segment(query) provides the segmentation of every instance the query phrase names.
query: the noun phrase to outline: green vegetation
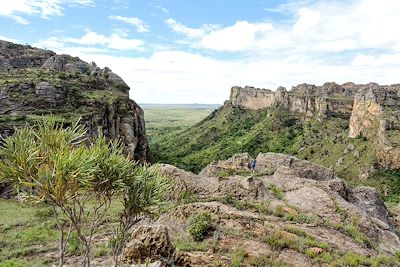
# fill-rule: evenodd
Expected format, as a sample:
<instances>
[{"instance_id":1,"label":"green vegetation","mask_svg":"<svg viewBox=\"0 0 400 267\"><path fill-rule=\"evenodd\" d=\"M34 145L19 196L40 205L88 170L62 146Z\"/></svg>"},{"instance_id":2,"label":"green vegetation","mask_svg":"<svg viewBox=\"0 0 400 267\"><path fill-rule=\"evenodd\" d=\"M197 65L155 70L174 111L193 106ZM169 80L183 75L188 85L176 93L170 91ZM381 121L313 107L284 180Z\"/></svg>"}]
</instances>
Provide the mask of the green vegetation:
<instances>
[{"instance_id":1,"label":"green vegetation","mask_svg":"<svg viewBox=\"0 0 400 267\"><path fill-rule=\"evenodd\" d=\"M119 84L111 84L102 76L94 76L75 73L69 73L37 68L27 68L25 69L20 69L16 72L0 72L0 87L5 84L9 85L8 95L11 101L17 104L21 104L30 111L28 115L15 115L9 114L9 111L5 111L4 115L0 115L0 129L5 129L13 131L14 127L21 127L28 123L32 125L46 117L52 115L56 117L60 120L63 119L70 123L74 122L81 117L85 118L90 117L99 112L99 107L104 108L127 98L126 94L120 90ZM35 86L42 82L48 82L57 89L59 95L65 96L65 100L59 101L54 108L52 104L46 103L43 98L35 93ZM19 85L25 85L22 90ZM118 113L124 110L117 110Z\"/></svg>"},{"instance_id":2,"label":"green vegetation","mask_svg":"<svg viewBox=\"0 0 400 267\"><path fill-rule=\"evenodd\" d=\"M199 242L194 241L192 240L179 237L173 242L174 248L180 251L201 251L205 252L210 248L210 244L207 240Z\"/></svg>"},{"instance_id":3,"label":"green vegetation","mask_svg":"<svg viewBox=\"0 0 400 267\"><path fill-rule=\"evenodd\" d=\"M259 152L276 152L289 154L333 169L338 176L347 180L350 186L362 184L372 186L378 189L385 202L400 202L399 192L400 188L400 171L393 171L381 169L377 166L372 144L364 137L352 139L348 137L348 118L334 117L325 118L321 121L314 118L305 119L299 114L289 113L278 108L258 111L243 110L226 105L211 113L206 119L196 123L205 114L197 113L197 110L181 110L182 113L192 114L199 117L195 119L188 117L188 121L176 127L168 128L174 121L178 122L181 115L174 114L176 110L171 111L169 119L165 121L162 112L169 113L165 110L160 109L155 111L147 117L150 136L150 148L154 157L155 161L167 163L196 173L213 161L226 159L237 153L249 152L254 158ZM225 170L218 174L221 178L239 174L233 170ZM273 174L275 170L257 170L255 176L260 176ZM370 173L370 179L362 180L358 179L362 173ZM377 171L371 173L370 169L374 167ZM246 177L250 173L241 173ZM191 127L186 126L191 124L195 124Z\"/></svg>"},{"instance_id":4,"label":"green vegetation","mask_svg":"<svg viewBox=\"0 0 400 267\"><path fill-rule=\"evenodd\" d=\"M224 204L232 206L240 210L254 210L262 214L271 214L271 212L269 208L264 201L259 202L246 200L241 200L237 199L231 195L225 195L224 197L213 199L220 202Z\"/></svg>"},{"instance_id":5,"label":"green vegetation","mask_svg":"<svg viewBox=\"0 0 400 267\"><path fill-rule=\"evenodd\" d=\"M360 173L374 165L375 159L372 147L365 138L348 139L348 119L337 117L332 117L319 121L313 118L306 120L299 114L290 113L280 108L270 109L259 111L242 110L229 105L225 105L194 126L179 132L175 131L171 133L165 132L149 144L156 161L168 163L193 172L198 172L209 163L216 160L226 159L237 153L249 152L254 158L259 152L275 152L289 154L329 167L333 168L338 175L349 180L357 180Z\"/></svg>"},{"instance_id":6,"label":"green vegetation","mask_svg":"<svg viewBox=\"0 0 400 267\"><path fill-rule=\"evenodd\" d=\"M167 134L161 138L157 142L152 144L151 148L156 160L160 162L165 162L197 173L211 161L225 159L239 152L249 152L254 156L261 152L267 152L269 151L287 153L291 154L298 150L297 137L301 135L302 131L295 115L286 113L282 110L247 111L234 108L230 106L225 106L214 112L201 122L190 128L177 133Z\"/></svg>"},{"instance_id":7,"label":"green vegetation","mask_svg":"<svg viewBox=\"0 0 400 267\"><path fill-rule=\"evenodd\" d=\"M282 188L280 188L276 185L272 183L266 186L268 190L271 190L274 196L275 197L279 199L282 199L283 197L283 192Z\"/></svg>"},{"instance_id":8,"label":"green vegetation","mask_svg":"<svg viewBox=\"0 0 400 267\"><path fill-rule=\"evenodd\" d=\"M9 200L0 200L0 266L19 266L25 262L22 258L29 255L34 254L41 255L46 252L51 251L55 248L55 241L59 238L57 230L54 226L55 224L52 213L50 217L42 215L48 213L48 207L41 205L29 205ZM38 259L37 263L32 263L32 265L41 266L44 262ZM47 259L49 265L53 263L51 259Z\"/></svg>"},{"instance_id":9,"label":"green vegetation","mask_svg":"<svg viewBox=\"0 0 400 267\"><path fill-rule=\"evenodd\" d=\"M212 219L210 213L206 212L201 212L193 215L190 221L189 228L189 233L195 241L201 241L205 239L209 233L213 228Z\"/></svg>"},{"instance_id":10,"label":"green vegetation","mask_svg":"<svg viewBox=\"0 0 400 267\"><path fill-rule=\"evenodd\" d=\"M171 105L145 105L143 106L146 125L146 132L149 142L151 148L159 146L158 145L166 134L173 134L183 130L199 122L210 114L214 110L211 108L191 108L187 106Z\"/></svg>"},{"instance_id":11,"label":"green vegetation","mask_svg":"<svg viewBox=\"0 0 400 267\"><path fill-rule=\"evenodd\" d=\"M234 267L239 267L241 266L243 261L247 254L245 250L242 248L235 248L232 252L231 258L232 256L231 265L229 266Z\"/></svg>"},{"instance_id":12,"label":"green vegetation","mask_svg":"<svg viewBox=\"0 0 400 267\"><path fill-rule=\"evenodd\" d=\"M64 265L64 255L68 245L71 253L83 252L83 266L90 266L92 243L94 235L107 216L114 197L121 196L123 208L120 214L119 224L115 232L113 251L115 264L121 264L120 255L126 241L129 231L134 225L138 217L148 215L153 207L160 202L167 187L166 180L153 168L137 165L123 155L123 146L117 142L107 142L104 137L95 138L91 145L85 145L85 138L86 130L77 121L68 127L51 117L34 127L25 127L18 129L14 135L5 139L0 147L0 182L12 184L17 188L22 198L35 203L45 203L51 207L54 221L49 228L41 224L38 228L32 227L22 234L18 232L16 238L23 242L49 242L55 239L48 233L49 229L58 229L59 235L60 266ZM37 213L42 217L46 217L51 212L47 211Z\"/></svg>"}]
</instances>

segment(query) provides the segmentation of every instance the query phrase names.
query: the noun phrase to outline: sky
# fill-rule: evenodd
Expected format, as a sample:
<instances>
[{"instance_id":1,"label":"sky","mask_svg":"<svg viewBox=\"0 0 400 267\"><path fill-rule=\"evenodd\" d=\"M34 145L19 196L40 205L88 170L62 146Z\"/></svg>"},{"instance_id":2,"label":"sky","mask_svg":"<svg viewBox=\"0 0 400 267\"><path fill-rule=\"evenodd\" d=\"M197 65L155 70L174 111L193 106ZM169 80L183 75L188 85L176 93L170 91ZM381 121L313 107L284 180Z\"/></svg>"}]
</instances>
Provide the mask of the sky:
<instances>
[{"instance_id":1,"label":"sky","mask_svg":"<svg viewBox=\"0 0 400 267\"><path fill-rule=\"evenodd\" d=\"M381 84L400 83L400 0L394 0L231 0L15 0L0 0L0 39L52 50L58 53L70 54L103 67L107 66L122 77L131 88L129 96L139 103L221 103L228 98L231 86L252 86L274 90L279 86L291 87L304 82L320 85L326 82L344 83L351 81L357 83L377 82Z\"/></svg>"}]
</instances>

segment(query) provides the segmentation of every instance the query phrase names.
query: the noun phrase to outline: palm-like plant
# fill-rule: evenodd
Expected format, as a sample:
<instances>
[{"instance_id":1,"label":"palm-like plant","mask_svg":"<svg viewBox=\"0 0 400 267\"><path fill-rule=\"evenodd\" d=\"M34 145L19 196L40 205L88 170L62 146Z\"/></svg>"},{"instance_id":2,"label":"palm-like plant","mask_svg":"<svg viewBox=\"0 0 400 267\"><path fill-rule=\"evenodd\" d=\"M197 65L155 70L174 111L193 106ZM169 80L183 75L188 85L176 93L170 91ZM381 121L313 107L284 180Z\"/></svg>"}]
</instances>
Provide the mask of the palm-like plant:
<instances>
[{"instance_id":1,"label":"palm-like plant","mask_svg":"<svg viewBox=\"0 0 400 267\"><path fill-rule=\"evenodd\" d=\"M14 184L24 199L36 202L45 202L52 206L54 214L61 236L59 245L60 257L59 266L63 266L66 244L71 233L74 229L84 246L84 266L90 266L90 249L95 231L104 220L109 209L113 198L118 195L123 199L124 209L121 214L121 220L118 235L123 238L116 239L115 253L120 253L125 242L127 233L133 226L138 216L147 214L149 207L158 203L167 188L164 178L155 170L146 166L139 166L123 155L123 145L117 142L109 142L102 136L95 138L92 144L85 138L86 130L80 125L78 121L67 127L53 117L40 123L35 127L27 126L16 131L14 135L4 140L0 146L0 181ZM68 218L67 224L60 218L61 213Z\"/></svg>"}]
</instances>

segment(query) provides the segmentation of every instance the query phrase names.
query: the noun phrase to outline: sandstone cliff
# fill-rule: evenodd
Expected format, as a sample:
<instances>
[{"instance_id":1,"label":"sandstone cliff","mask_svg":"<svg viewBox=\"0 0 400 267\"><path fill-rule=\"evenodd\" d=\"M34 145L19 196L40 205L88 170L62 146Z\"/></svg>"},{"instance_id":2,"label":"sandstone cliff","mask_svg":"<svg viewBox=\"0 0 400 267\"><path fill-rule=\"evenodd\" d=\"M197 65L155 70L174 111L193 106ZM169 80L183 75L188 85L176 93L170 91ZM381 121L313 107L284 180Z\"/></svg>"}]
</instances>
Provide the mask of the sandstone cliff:
<instances>
[{"instance_id":1,"label":"sandstone cliff","mask_svg":"<svg viewBox=\"0 0 400 267\"><path fill-rule=\"evenodd\" d=\"M293 88L289 91L283 87L279 87L275 92L268 89L260 89L252 87L247 87L243 88L237 87L232 87L231 92L230 103L237 107L254 110L277 106L281 106L293 112L303 113L307 115L330 116L350 116L352 109L354 95L361 86L349 83L343 85L339 85L335 83L327 83L318 87L314 85L306 84L301 84Z\"/></svg>"},{"instance_id":2,"label":"sandstone cliff","mask_svg":"<svg viewBox=\"0 0 400 267\"><path fill-rule=\"evenodd\" d=\"M386 167L397 169L400 168L400 92L400 85L382 86L375 84L369 84L361 89L355 96L353 111L350 121L350 131L349 136L353 138L360 136L368 137L373 142L380 164Z\"/></svg>"},{"instance_id":3,"label":"sandstone cliff","mask_svg":"<svg viewBox=\"0 0 400 267\"><path fill-rule=\"evenodd\" d=\"M131 153L138 160L146 160L148 147L146 138L143 111L133 100L129 99L129 87L120 77L107 68L101 69L94 63L89 64L77 58L66 55L58 55L51 51L0 41L0 136L4 137L13 133L15 127L34 122L47 115L51 114L67 121L75 120L81 117L81 121L88 129L88 134L92 136L102 132L107 138L119 139L125 143L127 152Z\"/></svg>"},{"instance_id":4,"label":"sandstone cliff","mask_svg":"<svg viewBox=\"0 0 400 267\"><path fill-rule=\"evenodd\" d=\"M231 89L230 104L236 107L243 109L256 110L280 106L291 112L303 114L307 117L315 116L319 119L326 117L339 117L347 119L350 118L349 125L349 137L354 138L358 136L363 136L369 139L373 144L379 163L384 167L396 169L400 169L400 133L399 129L400 115L400 85L381 86L377 84L372 83L365 85L357 85L353 83L346 83L341 85L334 83L325 83L324 85L318 86L307 84L302 84L295 87L288 91L284 87L279 87L275 92L267 89L261 89L250 87L241 88L236 86Z\"/></svg>"}]
</instances>

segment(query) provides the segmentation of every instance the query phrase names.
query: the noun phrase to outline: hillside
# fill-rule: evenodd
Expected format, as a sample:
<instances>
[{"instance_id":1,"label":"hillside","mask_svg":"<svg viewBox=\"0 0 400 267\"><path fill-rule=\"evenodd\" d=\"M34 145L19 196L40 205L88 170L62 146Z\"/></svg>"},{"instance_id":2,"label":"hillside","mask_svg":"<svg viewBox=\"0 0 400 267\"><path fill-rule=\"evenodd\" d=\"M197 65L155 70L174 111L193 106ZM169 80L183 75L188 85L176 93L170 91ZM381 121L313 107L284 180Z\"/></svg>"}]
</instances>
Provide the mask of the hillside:
<instances>
[{"instance_id":1,"label":"hillside","mask_svg":"<svg viewBox=\"0 0 400 267\"><path fill-rule=\"evenodd\" d=\"M382 161L381 144L389 132L397 137L395 111L381 113L386 115L387 131L369 124L369 131L364 127L358 127L376 134L366 135L360 133L350 136L350 126L355 129L351 122L367 122L371 119L377 122L384 120L379 117L375 119L369 115L361 114L358 108L353 112L353 99L366 99L363 95L370 95L370 101L376 100L376 106L381 106L383 110L396 109L399 102L390 98L390 93L397 89L383 87L373 84L365 86L352 84L338 85L328 83L320 87L309 85L300 85L289 91L280 87L276 92L253 88L232 88L230 100L226 104L196 125L177 134L165 135L157 144L152 146L152 151L158 162L165 162L197 173L210 162L220 159L225 159L236 153L248 152L254 157L261 152L276 152L288 154L320 164L334 170L337 175L355 183L362 181L379 187L389 200L396 193L393 189L398 175L396 168L396 157L392 157L393 162ZM386 143L386 151L395 151L396 143ZM374 179L365 179L369 177L384 181L384 184ZM388 92L386 97L381 95L375 96L384 92ZM386 170L392 166L393 171Z\"/></svg>"},{"instance_id":2,"label":"hillside","mask_svg":"<svg viewBox=\"0 0 400 267\"><path fill-rule=\"evenodd\" d=\"M13 133L15 127L38 121L51 114L61 120L74 121L81 117L81 121L88 129L88 135L97 135L100 131L107 137L121 140L125 143L127 152L131 153L137 160L145 160L147 156L147 142L145 132L145 126L142 109L133 100L129 99L129 87L120 77L107 68L101 69L94 63L86 63L78 58L65 55L58 55L54 52L11 43L4 41L0 41L0 136L5 137Z\"/></svg>"},{"instance_id":3,"label":"hillside","mask_svg":"<svg viewBox=\"0 0 400 267\"><path fill-rule=\"evenodd\" d=\"M158 143L160 138L162 138L166 133L179 132L179 131L190 127L207 117L214 109L219 107L221 105L203 104L140 104L144 111L144 115L146 123L146 132L150 147L154 144Z\"/></svg>"},{"instance_id":4,"label":"hillside","mask_svg":"<svg viewBox=\"0 0 400 267\"><path fill-rule=\"evenodd\" d=\"M178 202L168 207L154 223L140 226L132 235L132 241L125 251L125 258L130 262L138 262L150 259L155 264L161 262L169 266L311 266L398 266L399 237L395 233L389 213L374 189L369 187L348 188L344 181L334 175L331 170L299 159L281 154L267 153L257 155L259 167L255 175L251 177L246 164L251 158L249 154L245 153L209 165L196 175L169 165L160 165L161 170L171 178L173 186L169 198Z\"/></svg>"}]
</instances>

